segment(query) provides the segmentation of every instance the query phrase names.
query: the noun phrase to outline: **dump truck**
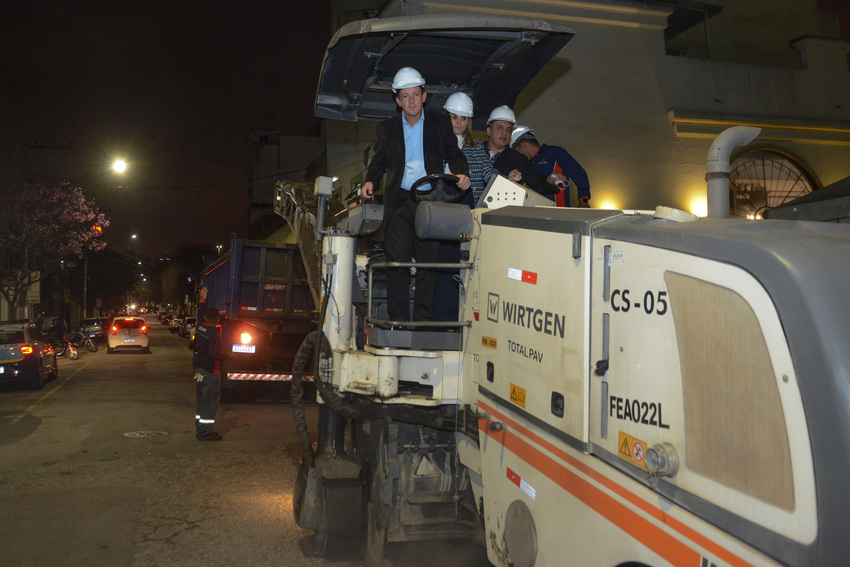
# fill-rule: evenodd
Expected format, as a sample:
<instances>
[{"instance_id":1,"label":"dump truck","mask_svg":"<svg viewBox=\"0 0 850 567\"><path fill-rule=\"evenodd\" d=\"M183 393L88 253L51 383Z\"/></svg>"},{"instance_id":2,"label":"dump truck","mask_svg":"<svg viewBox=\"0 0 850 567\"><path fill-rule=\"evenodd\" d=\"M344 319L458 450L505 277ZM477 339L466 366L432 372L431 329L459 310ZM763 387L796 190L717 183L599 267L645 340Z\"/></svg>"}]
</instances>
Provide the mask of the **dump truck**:
<instances>
[{"instance_id":1,"label":"dump truck","mask_svg":"<svg viewBox=\"0 0 850 567\"><path fill-rule=\"evenodd\" d=\"M221 365L222 398L231 399L249 390L253 383L290 382L292 365L297 350L304 338L314 327L312 321L314 301L304 264L298 247L294 245L239 239L232 236L229 251L209 264L202 272L201 286L207 288L207 306L220 310L222 345L228 357Z\"/></svg>"},{"instance_id":2,"label":"dump truck","mask_svg":"<svg viewBox=\"0 0 850 567\"><path fill-rule=\"evenodd\" d=\"M443 265L387 263L369 235L380 216L380 204L355 204L339 216L323 214L334 194L332 179L316 180L314 223L300 224L319 243L320 326L308 335L295 358L293 392L301 387L301 375L313 373L321 404L315 449L297 410L303 453L292 508L299 527L313 531L319 554L350 553L362 546L369 565L382 566L387 543L462 537L485 545L490 562L499 567L583 565L603 566L844 565L850 555L847 512L850 507L850 353L843 342L850 333L850 304L846 297L846 266L850 264L850 230L842 223L728 219L729 155L758 136L758 128L734 127L707 148L707 218L664 207L648 211L555 208L527 189L497 176L476 207L422 200L415 216L418 237L458 242L462 261L451 266L460 277L459 320L447 322L390 321L380 311L381 272L389 268L446 269ZM517 49L531 54L538 68L573 35L567 27L524 19L454 15L450 19L404 18L358 22L341 28L329 45L316 104L318 116L355 120L392 112L389 80L401 65L417 66L428 81L425 90L447 96L454 87L486 101L499 77L507 77ZM421 69L414 57L428 52L443 61L451 44L466 63L467 79ZM277 202L300 202L279 185ZM512 82L500 105L523 87Z\"/></svg>"}]
</instances>

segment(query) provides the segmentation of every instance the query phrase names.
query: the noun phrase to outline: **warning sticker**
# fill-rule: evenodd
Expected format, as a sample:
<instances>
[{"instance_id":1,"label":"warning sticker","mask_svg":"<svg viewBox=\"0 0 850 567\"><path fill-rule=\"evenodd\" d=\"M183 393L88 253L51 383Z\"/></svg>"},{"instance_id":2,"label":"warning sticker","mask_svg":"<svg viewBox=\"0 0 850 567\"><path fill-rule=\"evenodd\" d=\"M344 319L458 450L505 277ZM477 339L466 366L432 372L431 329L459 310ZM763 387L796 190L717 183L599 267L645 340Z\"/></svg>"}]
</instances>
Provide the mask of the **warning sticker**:
<instances>
[{"instance_id":1,"label":"warning sticker","mask_svg":"<svg viewBox=\"0 0 850 567\"><path fill-rule=\"evenodd\" d=\"M526 406L526 390L512 383L511 382L510 389L510 401L523 408L527 407Z\"/></svg>"},{"instance_id":2,"label":"warning sticker","mask_svg":"<svg viewBox=\"0 0 850 567\"><path fill-rule=\"evenodd\" d=\"M536 500L536 489L533 487L523 479L515 472L509 468L507 468L506 475L509 480L516 485L528 496L533 500Z\"/></svg>"},{"instance_id":3,"label":"warning sticker","mask_svg":"<svg viewBox=\"0 0 850 567\"><path fill-rule=\"evenodd\" d=\"M497 347L497 339L490 337L482 336L482 346L494 349L498 348Z\"/></svg>"},{"instance_id":4,"label":"warning sticker","mask_svg":"<svg viewBox=\"0 0 850 567\"><path fill-rule=\"evenodd\" d=\"M618 456L626 460L639 467L645 468L645 459L647 443L620 431L618 441Z\"/></svg>"},{"instance_id":5,"label":"warning sticker","mask_svg":"<svg viewBox=\"0 0 850 567\"><path fill-rule=\"evenodd\" d=\"M513 268L508 268L508 278L527 283L536 284L537 282L537 273L519 269Z\"/></svg>"}]
</instances>

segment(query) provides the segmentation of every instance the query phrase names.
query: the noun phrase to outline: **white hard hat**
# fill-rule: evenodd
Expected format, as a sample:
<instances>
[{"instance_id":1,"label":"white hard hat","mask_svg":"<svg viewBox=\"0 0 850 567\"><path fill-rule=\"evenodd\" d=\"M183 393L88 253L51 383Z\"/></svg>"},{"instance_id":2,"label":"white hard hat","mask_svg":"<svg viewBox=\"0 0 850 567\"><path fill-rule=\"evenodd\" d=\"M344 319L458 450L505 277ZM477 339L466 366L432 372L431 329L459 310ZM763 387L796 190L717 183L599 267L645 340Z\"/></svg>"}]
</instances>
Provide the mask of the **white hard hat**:
<instances>
[{"instance_id":1,"label":"white hard hat","mask_svg":"<svg viewBox=\"0 0 850 567\"><path fill-rule=\"evenodd\" d=\"M520 139L533 139L535 135L533 129L529 128L530 127L520 125L515 127L512 132L510 143L510 147L514 147Z\"/></svg>"},{"instance_id":2,"label":"white hard hat","mask_svg":"<svg viewBox=\"0 0 850 567\"><path fill-rule=\"evenodd\" d=\"M397 92L402 89L425 85L426 81L418 71L411 67L403 67L395 74L392 85L393 92Z\"/></svg>"},{"instance_id":3,"label":"white hard hat","mask_svg":"<svg viewBox=\"0 0 850 567\"><path fill-rule=\"evenodd\" d=\"M491 113L488 119L488 124L494 121L499 120L505 121L509 122L514 125L516 124L516 118L514 112L506 105L501 105L503 106L496 107Z\"/></svg>"},{"instance_id":4,"label":"white hard hat","mask_svg":"<svg viewBox=\"0 0 850 567\"><path fill-rule=\"evenodd\" d=\"M456 92L448 97L444 106L444 109L457 115L472 118L473 114L473 101L468 95L462 92Z\"/></svg>"}]
</instances>

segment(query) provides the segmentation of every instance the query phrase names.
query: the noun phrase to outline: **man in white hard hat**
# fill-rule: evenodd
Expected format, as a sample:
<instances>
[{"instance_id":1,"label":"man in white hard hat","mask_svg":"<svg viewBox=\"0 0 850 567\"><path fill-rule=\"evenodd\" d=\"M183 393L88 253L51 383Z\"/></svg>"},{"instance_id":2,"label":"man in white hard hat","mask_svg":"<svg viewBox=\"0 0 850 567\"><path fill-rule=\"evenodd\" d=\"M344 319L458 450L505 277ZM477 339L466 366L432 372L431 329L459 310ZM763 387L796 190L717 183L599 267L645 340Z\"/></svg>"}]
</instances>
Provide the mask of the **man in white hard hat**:
<instances>
[{"instance_id":1,"label":"man in white hard hat","mask_svg":"<svg viewBox=\"0 0 850 567\"><path fill-rule=\"evenodd\" d=\"M444 172L443 163L448 164L450 171L459 178L458 187L466 191L470 186L468 166L464 154L458 147L448 116L440 112L423 109L427 96L424 88L425 80L416 69L404 67L395 74L392 85L396 103L401 109L401 116L389 118L378 124L374 155L367 169L361 196L366 199L372 199L375 186L385 174L383 227L386 260L390 262L409 262L413 253L419 263L437 263L440 241L418 240L415 231L415 214L417 203L410 196L410 189L414 182L426 175ZM406 268L387 270L387 295L389 320L406 321L410 319L409 300L409 272ZM437 273L432 270L422 269L416 271L416 288L412 318L417 321L433 321L434 291Z\"/></svg>"},{"instance_id":2,"label":"man in white hard hat","mask_svg":"<svg viewBox=\"0 0 850 567\"><path fill-rule=\"evenodd\" d=\"M590 184L586 171L565 149L559 146L551 146L539 143L533 130L526 126L517 126L512 133L510 146L518 152L526 156L540 173L546 175L550 174L558 178L559 191L555 196L546 195L554 200L559 207L570 207L570 178L576 186L577 192L578 208L589 208L590 190Z\"/></svg>"},{"instance_id":3,"label":"man in white hard hat","mask_svg":"<svg viewBox=\"0 0 850 567\"><path fill-rule=\"evenodd\" d=\"M492 160L493 166L500 174L510 180L523 184L537 192L546 195L555 195L559 190L556 177L548 177L539 173L527 158L510 147L511 135L516 122L515 114L507 105L496 107L490 114L487 127L488 147Z\"/></svg>"}]
</instances>

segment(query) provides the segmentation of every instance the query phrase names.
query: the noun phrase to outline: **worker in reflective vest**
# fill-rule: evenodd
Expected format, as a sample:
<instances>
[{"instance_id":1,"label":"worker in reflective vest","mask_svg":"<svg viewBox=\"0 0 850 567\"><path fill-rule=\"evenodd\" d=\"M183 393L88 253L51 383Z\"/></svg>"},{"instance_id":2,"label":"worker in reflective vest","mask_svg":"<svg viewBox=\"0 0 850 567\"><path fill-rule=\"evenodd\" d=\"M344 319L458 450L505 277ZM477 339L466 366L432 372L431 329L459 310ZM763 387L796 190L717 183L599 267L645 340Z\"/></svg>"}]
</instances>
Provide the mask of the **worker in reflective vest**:
<instances>
[{"instance_id":1,"label":"worker in reflective vest","mask_svg":"<svg viewBox=\"0 0 850 567\"><path fill-rule=\"evenodd\" d=\"M194 378L196 382L196 436L199 441L210 441L221 440L222 436L218 433L213 431L213 427L221 396L219 371L221 361L228 357L222 349L221 337L217 327L219 320L219 311L214 308L207 309L206 302L207 288L202 288L200 292L200 299L198 313L198 321L202 321L195 330L195 343L193 355Z\"/></svg>"}]
</instances>

